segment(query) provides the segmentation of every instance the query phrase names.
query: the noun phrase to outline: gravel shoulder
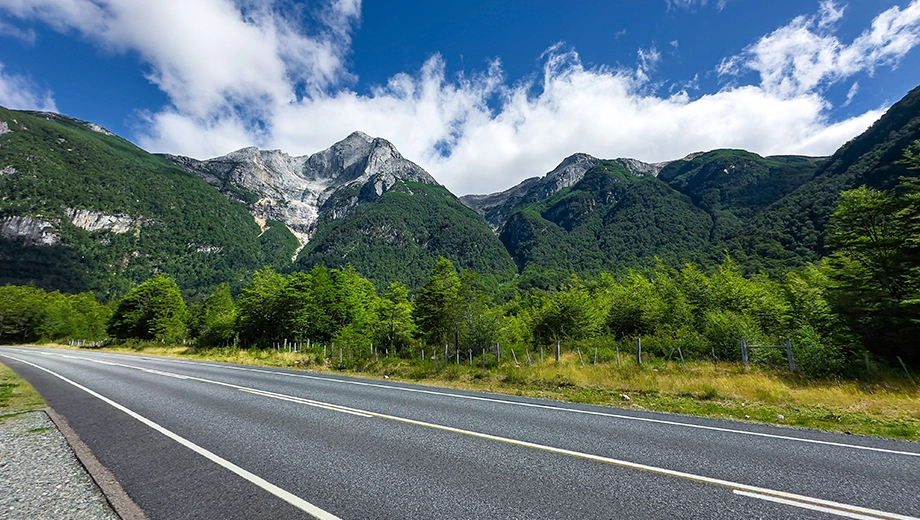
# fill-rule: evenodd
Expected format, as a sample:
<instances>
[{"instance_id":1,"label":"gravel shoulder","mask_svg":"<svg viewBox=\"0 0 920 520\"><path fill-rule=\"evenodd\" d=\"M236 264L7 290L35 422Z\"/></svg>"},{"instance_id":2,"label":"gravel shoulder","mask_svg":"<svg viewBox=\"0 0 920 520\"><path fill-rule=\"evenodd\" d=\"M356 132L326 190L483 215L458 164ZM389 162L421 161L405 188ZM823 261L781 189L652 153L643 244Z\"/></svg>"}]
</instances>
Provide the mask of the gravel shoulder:
<instances>
[{"instance_id":1,"label":"gravel shoulder","mask_svg":"<svg viewBox=\"0 0 920 520\"><path fill-rule=\"evenodd\" d=\"M120 517L114 512L105 496L78 459L66 438L45 411L33 411L0 418L0 519L16 520L23 519L116 520Z\"/></svg>"}]
</instances>

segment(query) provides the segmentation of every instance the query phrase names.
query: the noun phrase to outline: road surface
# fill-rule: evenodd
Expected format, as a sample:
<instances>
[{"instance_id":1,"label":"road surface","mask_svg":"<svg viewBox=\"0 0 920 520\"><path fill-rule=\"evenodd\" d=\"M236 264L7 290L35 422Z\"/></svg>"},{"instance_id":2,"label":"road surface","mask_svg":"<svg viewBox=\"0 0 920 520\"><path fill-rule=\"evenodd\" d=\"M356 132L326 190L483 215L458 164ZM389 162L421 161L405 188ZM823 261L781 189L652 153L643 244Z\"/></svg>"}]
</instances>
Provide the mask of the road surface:
<instances>
[{"instance_id":1,"label":"road surface","mask_svg":"<svg viewBox=\"0 0 920 520\"><path fill-rule=\"evenodd\" d=\"M912 518L920 515L920 444L815 431L547 401L306 372L107 353L0 346L0 360L28 380L66 421L150 519L205 518L399 518L496 518L610 519L615 518Z\"/></svg>"}]
</instances>

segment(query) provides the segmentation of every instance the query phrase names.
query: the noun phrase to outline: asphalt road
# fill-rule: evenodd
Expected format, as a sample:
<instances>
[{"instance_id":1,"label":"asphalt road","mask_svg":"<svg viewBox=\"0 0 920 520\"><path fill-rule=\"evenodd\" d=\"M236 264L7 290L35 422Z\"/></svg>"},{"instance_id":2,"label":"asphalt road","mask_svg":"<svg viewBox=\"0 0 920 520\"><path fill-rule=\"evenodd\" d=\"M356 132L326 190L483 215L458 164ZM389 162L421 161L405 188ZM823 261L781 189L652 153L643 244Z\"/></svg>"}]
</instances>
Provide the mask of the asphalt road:
<instances>
[{"instance_id":1,"label":"asphalt road","mask_svg":"<svg viewBox=\"0 0 920 520\"><path fill-rule=\"evenodd\" d=\"M151 519L208 518L423 518L562 518L566 519L619 518L905 518L920 517L920 444L813 431L547 401L304 372L79 351L0 347L0 359L29 381L72 428Z\"/></svg>"}]
</instances>

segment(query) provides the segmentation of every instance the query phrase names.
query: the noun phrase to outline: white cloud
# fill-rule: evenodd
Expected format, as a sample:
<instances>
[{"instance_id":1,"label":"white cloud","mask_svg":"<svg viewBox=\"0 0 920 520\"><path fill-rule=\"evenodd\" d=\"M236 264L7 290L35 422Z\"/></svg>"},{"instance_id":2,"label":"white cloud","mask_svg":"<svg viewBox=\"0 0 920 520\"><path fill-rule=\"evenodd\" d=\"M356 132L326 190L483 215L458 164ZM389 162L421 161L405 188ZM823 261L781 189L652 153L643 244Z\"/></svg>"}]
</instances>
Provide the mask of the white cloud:
<instances>
[{"instance_id":1,"label":"white cloud","mask_svg":"<svg viewBox=\"0 0 920 520\"><path fill-rule=\"evenodd\" d=\"M0 20L0 36L16 39L28 45L34 44L36 36L34 30L28 29L25 30L20 28L1 19Z\"/></svg>"},{"instance_id":2,"label":"white cloud","mask_svg":"<svg viewBox=\"0 0 920 520\"><path fill-rule=\"evenodd\" d=\"M315 35L303 35L299 19L291 19L291 5L283 0L270 1L242 0L237 3L226 0L6 0L0 8L19 19L44 21L61 32L76 31L114 52L137 51L149 65L148 79L165 92L177 111L206 121L215 114L241 107L257 107L263 103L278 104L295 100L300 89L308 93L318 92L349 77L344 65L344 58L350 46L350 31L361 10L359 0L332 0L314 16L323 23ZM263 115L256 109L250 116L259 117Z\"/></svg>"},{"instance_id":3,"label":"white cloud","mask_svg":"<svg viewBox=\"0 0 920 520\"><path fill-rule=\"evenodd\" d=\"M51 91L43 91L28 78L17 75L4 73L4 65L0 62L0 106L12 109L57 111Z\"/></svg>"},{"instance_id":4,"label":"white cloud","mask_svg":"<svg viewBox=\"0 0 920 520\"><path fill-rule=\"evenodd\" d=\"M698 7L703 7L710 3L709 0L666 0L667 8L669 10L678 9L691 10ZM711 3L719 10L723 10L729 0L716 0Z\"/></svg>"},{"instance_id":5,"label":"white cloud","mask_svg":"<svg viewBox=\"0 0 920 520\"><path fill-rule=\"evenodd\" d=\"M455 193L486 193L505 189L525 178L546 173L568 155L580 151L604 158L631 157L650 162L679 158L690 152L725 147L743 148L763 154L828 154L872 124L882 113L876 109L843 121L831 122L823 87L839 79L894 64L916 44L920 0L903 9L894 8L879 15L865 32L847 46L832 33L844 10L826 1L815 16L801 17L752 44L743 54L722 62L721 73L757 70L762 81L754 86L733 84L692 99L686 91L698 89L698 77L672 95L660 95L651 77L663 58L655 46L640 50L634 67L585 67L576 52L557 43L544 53L542 76L510 84L497 60L481 73L448 78L443 58L434 55L418 72L397 74L364 96L348 88L352 79L345 65L352 33L361 16L358 0L331 0L310 14L310 23L290 14L286 0L269 3L251 0L167 0L5 0L0 9L23 20L41 20L63 31L76 31L114 51L135 50L149 65L148 77L169 96L170 105L147 113L139 143L147 149L207 158L252 145L300 154L315 153L357 130L392 140L405 156L419 163ZM675 6L705 5L702 0L671 0Z\"/></svg>"},{"instance_id":6,"label":"white cloud","mask_svg":"<svg viewBox=\"0 0 920 520\"><path fill-rule=\"evenodd\" d=\"M872 73L878 66L894 66L909 51L920 43L920 0L913 0L907 8L893 7L882 13L873 20L870 27L849 44L840 41L833 33L834 26L843 17L844 9L831 0L826 0L821 5L819 13L814 16L799 16L787 25L762 38L746 49L744 53L723 61L719 69L722 75L735 75L747 70L754 70L760 75L763 88L777 96L792 97L804 95L862 72Z\"/></svg>"}]
</instances>

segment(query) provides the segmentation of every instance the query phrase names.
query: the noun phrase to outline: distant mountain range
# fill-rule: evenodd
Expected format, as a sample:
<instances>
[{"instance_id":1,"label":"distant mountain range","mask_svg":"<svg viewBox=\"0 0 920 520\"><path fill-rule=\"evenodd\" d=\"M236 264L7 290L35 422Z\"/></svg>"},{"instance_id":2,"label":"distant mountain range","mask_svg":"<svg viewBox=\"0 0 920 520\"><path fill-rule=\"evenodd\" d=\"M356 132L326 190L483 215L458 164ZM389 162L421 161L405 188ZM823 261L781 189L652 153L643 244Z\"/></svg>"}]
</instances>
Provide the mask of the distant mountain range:
<instances>
[{"instance_id":1,"label":"distant mountain range","mask_svg":"<svg viewBox=\"0 0 920 520\"><path fill-rule=\"evenodd\" d=\"M395 280L416 287L424 282L438 255L448 257L459 267L477 271L492 284L516 279L521 286L553 287L573 273L615 271L659 261L679 265L689 261L711 266L730 254L750 271L778 273L822 257L827 223L840 192L864 184L890 189L901 175L916 174L895 163L908 144L920 136L920 87L896 104L872 127L828 158L793 156L764 157L742 150L716 150L652 165L633 159L605 160L578 153L566 158L553 170L496 194L455 197L423 169L405 158L388 141L356 132L324 151L303 158L249 147L209 161L169 155L153 156L94 124L55 114L0 110L0 283L31 283L45 288L71 291L92 290L105 297L121 294L127 287L156 273L172 274L189 296L196 297L226 280L239 289L253 269L270 264L280 271L303 270L319 263L335 268L349 263L381 288Z\"/></svg>"}]
</instances>

